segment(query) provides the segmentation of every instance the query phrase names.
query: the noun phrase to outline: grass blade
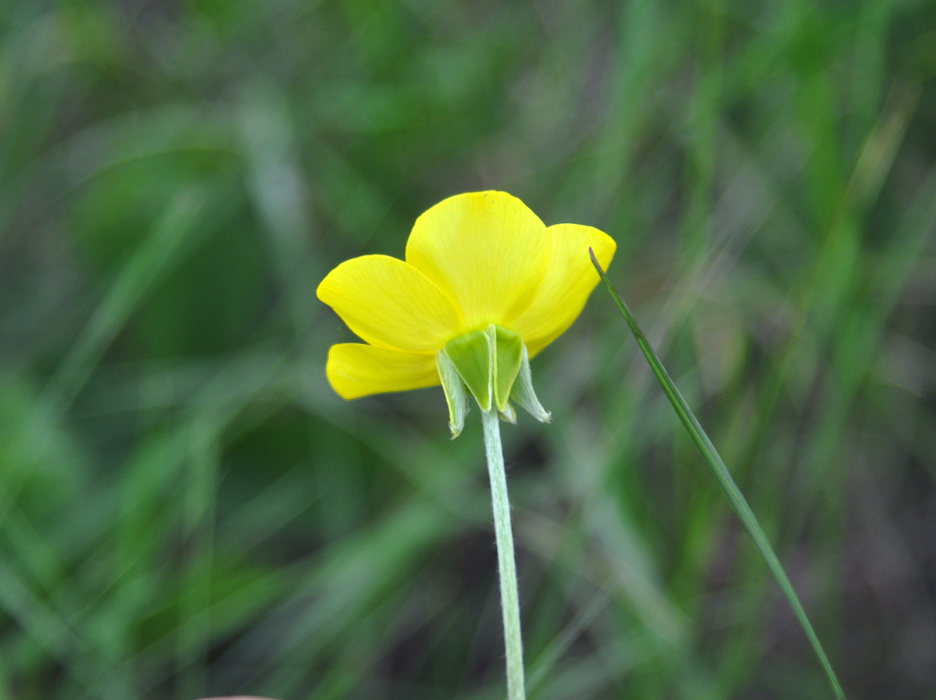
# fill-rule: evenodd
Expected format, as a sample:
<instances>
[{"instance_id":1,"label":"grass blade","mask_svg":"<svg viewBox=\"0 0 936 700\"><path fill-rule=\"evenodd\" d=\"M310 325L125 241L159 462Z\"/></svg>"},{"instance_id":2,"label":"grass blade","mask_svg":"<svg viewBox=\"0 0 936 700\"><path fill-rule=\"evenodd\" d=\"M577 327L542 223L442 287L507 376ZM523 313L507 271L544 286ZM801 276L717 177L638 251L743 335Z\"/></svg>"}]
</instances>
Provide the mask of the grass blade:
<instances>
[{"instance_id":1,"label":"grass blade","mask_svg":"<svg viewBox=\"0 0 936 700\"><path fill-rule=\"evenodd\" d=\"M844 699L845 695L825 652L790 581L763 530L712 442L702 427L649 343L626 304L612 286L590 248L591 259L603 283L613 298L666 395L707 465L768 565L816 653L837 698Z\"/></svg>"}]
</instances>

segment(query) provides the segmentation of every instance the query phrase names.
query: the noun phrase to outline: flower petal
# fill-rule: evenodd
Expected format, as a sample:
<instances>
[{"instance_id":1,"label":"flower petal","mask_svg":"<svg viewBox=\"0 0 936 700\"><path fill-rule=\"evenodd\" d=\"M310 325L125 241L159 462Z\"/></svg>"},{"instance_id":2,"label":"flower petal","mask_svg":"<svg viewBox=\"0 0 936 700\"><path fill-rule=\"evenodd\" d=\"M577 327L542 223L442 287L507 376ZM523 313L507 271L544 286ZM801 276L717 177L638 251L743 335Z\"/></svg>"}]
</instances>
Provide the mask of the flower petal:
<instances>
[{"instance_id":1,"label":"flower petal","mask_svg":"<svg viewBox=\"0 0 936 700\"><path fill-rule=\"evenodd\" d=\"M435 355L380 348L358 343L335 344L330 348L326 369L328 379L335 391L346 400L373 394L403 391L440 384Z\"/></svg>"},{"instance_id":2,"label":"flower petal","mask_svg":"<svg viewBox=\"0 0 936 700\"><path fill-rule=\"evenodd\" d=\"M421 271L454 299L462 312L468 330L485 330L490 323L505 325L530 304L548 266L551 253L551 240L542 221L518 199L504 192L490 191L457 195L446 199L429 209L417 219L407 242L406 260Z\"/></svg>"},{"instance_id":3,"label":"flower petal","mask_svg":"<svg viewBox=\"0 0 936 700\"><path fill-rule=\"evenodd\" d=\"M318 298L333 308L353 332L367 342L379 347L433 353L444 345L463 325L460 314L451 299L421 272L414 267L398 259L382 255L367 255L348 260L332 270L320 284L317 290Z\"/></svg>"},{"instance_id":4,"label":"flower petal","mask_svg":"<svg viewBox=\"0 0 936 700\"><path fill-rule=\"evenodd\" d=\"M560 224L547 228L553 239L553 252L550 264L533 302L509 327L519 333L526 343L530 356L535 355L567 329L579 315L588 297L600 279L592 264L588 250L590 246L603 268L607 269L616 249L616 244L608 235L592 227L573 224Z\"/></svg>"}]
</instances>

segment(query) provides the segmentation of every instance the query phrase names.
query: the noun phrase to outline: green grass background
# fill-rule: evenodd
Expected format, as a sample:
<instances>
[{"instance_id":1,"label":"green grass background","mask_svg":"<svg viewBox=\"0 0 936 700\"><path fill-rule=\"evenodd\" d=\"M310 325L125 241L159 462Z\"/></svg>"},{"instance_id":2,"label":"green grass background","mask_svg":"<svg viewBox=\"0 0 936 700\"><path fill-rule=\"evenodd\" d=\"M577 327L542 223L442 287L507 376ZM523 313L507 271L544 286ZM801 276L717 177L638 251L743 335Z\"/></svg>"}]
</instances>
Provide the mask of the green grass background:
<instances>
[{"instance_id":1,"label":"green grass background","mask_svg":"<svg viewBox=\"0 0 936 700\"><path fill-rule=\"evenodd\" d=\"M441 389L343 402L323 376L327 347L352 335L314 296L316 284L335 263L365 252L400 256L414 217L446 195L485 187L521 196L547 223L588 223L611 233L620 247L609 272L713 439L778 551L851 698L927 698L936 688L936 7L932 0L519 2L240 0L0 1L0 698L183 698L248 692L282 698L497 698L503 695L503 659L490 504L476 412L462 437L451 442ZM778 589L683 431L606 293L599 288L576 325L532 363L538 392L554 418L547 427L525 417L504 432L516 536L530 696L536 698L828 698L826 679Z\"/></svg>"}]
</instances>

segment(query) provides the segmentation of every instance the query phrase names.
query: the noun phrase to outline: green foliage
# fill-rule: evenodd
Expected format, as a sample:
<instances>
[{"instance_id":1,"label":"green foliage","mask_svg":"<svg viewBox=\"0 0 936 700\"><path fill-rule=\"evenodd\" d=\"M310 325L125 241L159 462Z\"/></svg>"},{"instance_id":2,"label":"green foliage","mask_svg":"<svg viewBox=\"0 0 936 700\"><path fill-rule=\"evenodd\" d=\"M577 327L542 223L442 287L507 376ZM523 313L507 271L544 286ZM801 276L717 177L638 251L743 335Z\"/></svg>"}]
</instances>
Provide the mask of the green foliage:
<instances>
[{"instance_id":1,"label":"green foliage","mask_svg":"<svg viewBox=\"0 0 936 700\"><path fill-rule=\"evenodd\" d=\"M837 698L844 698L843 690L820 642L784 569L756 517L715 447L653 349L626 304L613 288L593 251L589 250L592 261L604 285L611 295L664 392L695 446L741 522L759 550L810 642L830 682L831 687Z\"/></svg>"},{"instance_id":2,"label":"green foliage","mask_svg":"<svg viewBox=\"0 0 936 700\"><path fill-rule=\"evenodd\" d=\"M196 0L172 3L0 2L0 698L127 698L252 693L284 698L498 698L503 682L495 551L477 411L451 442L440 388L344 403L323 377L327 345L350 336L313 293L334 263L364 253L399 254L414 218L431 204L460 191L499 187L519 196L548 222L577 221L610 232L620 246L609 273L721 452L792 579L849 696L922 698L935 686L934 543L936 425L933 318L936 212L936 12L928 2L780 3L725 2L523 3ZM504 426L530 697L824 698L827 682L751 542L745 539L608 303L595 297L572 329L532 362L536 388L554 420Z\"/></svg>"}]
</instances>

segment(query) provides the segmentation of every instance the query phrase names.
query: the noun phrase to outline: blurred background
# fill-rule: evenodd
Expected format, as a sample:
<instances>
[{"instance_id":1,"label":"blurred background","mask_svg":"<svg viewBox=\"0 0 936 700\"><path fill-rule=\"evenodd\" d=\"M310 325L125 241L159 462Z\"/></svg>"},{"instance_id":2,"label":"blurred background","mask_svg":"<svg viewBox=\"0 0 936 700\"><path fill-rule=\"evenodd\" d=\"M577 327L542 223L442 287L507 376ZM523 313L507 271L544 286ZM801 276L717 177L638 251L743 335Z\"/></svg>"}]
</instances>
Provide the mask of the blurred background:
<instances>
[{"instance_id":1,"label":"blurred background","mask_svg":"<svg viewBox=\"0 0 936 700\"><path fill-rule=\"evenodd\" d=\"M367 252L401 256L414 217L447 195L484 187L518 195L548 223L588 223L609 232L620 245L610 273L725 458L779 553L851 698L932 698L936 682L936 8L932 0L527 2L152 0L0 2L0 698L184 698L245 692L284 698L502 698L503 654L490 503L477 413L460 439L450 442L440 388L346 402L332 393L323 373L328 346L353 336L313 295L320 278L339 261ZM518 555L529 689L532 698L818 698L830 695L819 665L762 561L687 438L606 293L598 289L577 324L533 363L538 393L554 417L545 427L526 416L504 431Z\"/></svg>"}]
</instances>

